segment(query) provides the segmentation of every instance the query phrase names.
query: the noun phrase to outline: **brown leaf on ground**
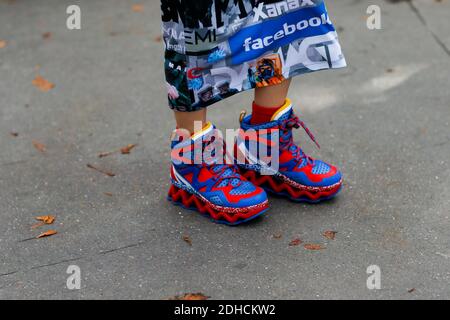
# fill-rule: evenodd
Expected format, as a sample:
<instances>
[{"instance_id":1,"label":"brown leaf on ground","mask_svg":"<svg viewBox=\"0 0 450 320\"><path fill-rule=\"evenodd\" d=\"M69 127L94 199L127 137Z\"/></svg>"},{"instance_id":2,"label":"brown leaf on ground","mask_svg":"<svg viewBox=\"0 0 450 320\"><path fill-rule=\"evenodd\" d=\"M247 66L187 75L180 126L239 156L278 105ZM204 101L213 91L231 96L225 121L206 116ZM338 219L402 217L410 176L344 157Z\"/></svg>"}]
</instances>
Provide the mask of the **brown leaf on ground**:
<instances>
[{"instance_id":1,"label":"brown leaf on ground","mask_svg":"<svg viewBox=\"0 0 450 320\"><path fill-rule=\"evenodd\" d=\"M135 144L130 144L117 150L107 152L103 152L98 155L99 158L102 158L107 157L116 153L126 154L130 154L133 148L134 149L137 145Z\"/></svg>"},{"instance_id":2,"label":"brown leaf on ground","mask_svg":"<svg viewBox=\"0 0 450 320\"><path fill-rule=\"evenodd\" d=\"M335 240L336 236L338 232L334 231L325 231L323 234L324 237L330 240Z\"/></svg>"},{"instance_id":3,"label":"brown leaf on ground","mask_svg":"<svg viewBox=\"0 0 450 320\"><path fill-rule=\"evenodd\" d=\"M33 140L32 143L33 145L39 152L44 153L46 152L46 145L43 144L35 140Z\"/></svg>"},{"instance_id":4,"label":"brown leaf on ground","mask_svg":"<svg viewBox=\"0 0 450 320\"><path fill-rule=\"evenodd\" d=\"M45 215L47 216L41 216L34 218L37 220L42 222L46 224L53 224L56 219L55 216L49 215Z\"/></svg>"},{"instance_id":5,"label":"brown leaf on ground","mask_svg":"<svg viewBox=\"0 0 450 320\"><path fill-rule=\"evenodd\" d=\"M175 296L168 299L169 300L208 300L210 297L203 295L205 294L199 293L189 293L179 296Z\"/></svg>"},{"instance_id":6,"label":"brown leaf on ground","mask_svg":"<svg viewBox=\"0 0 450 320\"><path fill-rule=\"evenodd\" d=\"M15 132L10 132L10 135L13 137L18 137L19 135L19 133Z\"/></svg>"},{"instance_id":7,"label":"brown leaf on ground","mask_svg":"<svg viewBox=\"0 0 450 320\"><path fill-rule=\"evenodd\" d=\"M112 152L104 152L99 154L98 156L99 158L103 158L113 154L114 152L114 151Z\"/></svg>"},{"instance_id":8,"label":"brown leaf on ground","mask_svg":"<svg viewBox=\"0 0 450 320\"><path fill-rule=\"evenodd\" d=\"M111 172L101 169L98 168L90 164L87 164L87 167L101 173L106 175L110 177L115 177L115 174Z\"/></svg>"},{"instance_id":9,"label":"brown leaf on ground","mask_svg":"<svg viewBox=\"0 0 450 320\"><path fill-rule=\"evenodd\" d=\"M135 12L143 12L144 8L145 7L141 4L136 4L132 5L132 11Z\"/></svg>"},{"instance_id":10,"label":"brown leaf on ground","mask_svg":"<svg viewBox=\"0 0 450 320\"><path fill-rule=\"evenodd\" d=\"M32 82L32 84L42 91L44 92L48 92L49 91L55 87L55 85L44 78L42 76L38 75Z\"/></svg>"},{"instance_id":11,"label":"brown leaf on ground","mask_svg":"<svg viewBox=\"0 0 450 320\"><path fill-rule=\"evenodd\" d=\"M132 149L134 149L136 146L136 144L130 144L125 147L121 148L120 151L123 154L130 154Z\"/></svg>"},{"instance_id":12,"label":"brown leaf on ground","mask_svg":"<svg viewBox=\"0 0 450 320\"><path fill-rule=\"evenodd\" d=\"M417 289L413 288L409 290L408 289L408 293L412 293L416 291L416 290Z\"/></svg>"},{"instance_id":13,"label":"brown leaf on ground","mask_svg":"<svg viewBox=\"0 0 450 320\"><path fill-rule=\"evenodd\" d=\"M43 222L39 222L39 223L32 225L31 229L34 229L45 225L45 223Z\"/></svg>"},{"instance_id":14,"label":"brown leaf on ground","mask_svg":"<svg viewBox=\"0 0 450 320\"><path fill-rule=\"evenodd\" d=\"M183 235L182 240L183 238L184 243L185 242L190 246L192 246L192 239L187 235Z\"/></svg>"},{"instance_id":15,"label":"brown leaf on ground","mask_svg":"<svg viewBox=\"0 0 450 320\"><path fill-rule=\"evenodd\" d=\"M42 38L45 39L50 39L52 35L52 33L50 32L46 32L42 34Z\"/></svg>"},{"instance_id":16,"label":"brown leaf on ground","mask_svg":"<svg viewBox=\"0 0 450 320\"><path fill-rule=\"evenodd\" d=\"M298 246L304 242L300 239L299 238L292 240L289 244L289 246Z\"/></svg>"},{"instance_id":17,"label":"brown leaf on ground","mask_svg":"<svg viewBox=\"0 0 450 320\"><path fill-rule=\"evenodd\" d=\"M108 192L104 192L104 196L105 195L109 197L112 197L114 195L112 193Z\"/></svg>"},{"instance_id":18,"label":"brown leaf on ground","mask_svg":"<svg viewBox=\"0 0 450 320\"><path fill-rule=\"evenodd\" d=\"M326 249L325 247L319 244L305 244L304 247L306 250L317 251Z\"/></svg>"},{"instance_id":19,"label":"brown leaf on ground","mask_svg":"<svg viewBox=\"0 0 450 320\"><path fill-rule=\"evenodd\" d=\"M280 233L275 233L277 234L273 234L272 238L273 236L273 238L278 240L282 238L282 234Z\"/></svg>"},{"instance_id":20,"label":"brown leaf on ground","mask_svg":"<svg viewBox=\"0 0 450 320\"><path fill-rule=\"evenodd\" d=\"M42 233L36 237L38 239L46 237L52 236L58 233L56 232L58 231L53 230L49 230L47 231L43 233Z\"/></svg>"},{"instance_id":21,"label":"brown leaf on ground","mask_svg":"<svg viewBox=\"0 0 450 320\"><path fill-rule=\"evenodd\" d=\"M0 49L5 48L7 44L7 42L3 40L0 40Z\"/></svg>"},{"instance_id":22,"label":"brown leaf on ground","mask_svg":"<svg viewBox=\"0 0 450 320\"><path fill-rule=\"evenodd\" d=\"M163 38L160 34L158 37L157 35L154 39L154 41L160 43L158 42L162 42Z\"/></svg>"},{"instance_id":23,"label":"brown leaf on ground","mask_svg":"<svg viewBox=\"0 0 450 320\"><path fill-rule=\"evenodd\" d=\"M45 225L48 225L53 224L56 219L55 216L49 215L45 215L47 216L39 216L35 218L36 220L41 221L30 228L34 229Z\"/></svg>"}]
</instances>

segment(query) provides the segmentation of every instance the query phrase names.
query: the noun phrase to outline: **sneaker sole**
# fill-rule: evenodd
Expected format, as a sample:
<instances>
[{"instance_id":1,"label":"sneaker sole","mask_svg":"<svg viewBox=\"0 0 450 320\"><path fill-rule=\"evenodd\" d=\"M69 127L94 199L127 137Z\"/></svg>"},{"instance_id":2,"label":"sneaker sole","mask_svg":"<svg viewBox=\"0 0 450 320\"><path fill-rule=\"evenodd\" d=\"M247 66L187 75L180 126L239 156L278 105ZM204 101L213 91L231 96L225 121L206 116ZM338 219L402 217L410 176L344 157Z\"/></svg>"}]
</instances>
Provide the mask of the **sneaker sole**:
<instances>
[{"instance_id":1,"label":"sneaker sole","mask_svg":"<svg viewBox=\"0 0 450 320\"><path fill-rule=\"evenodd\" d=\"M236 226L253 220L261 216L268 211L269 207L268 201L252 207L246 208L236 208L220 207L206 201L196 195L192 194L185 190L179 188L174 185L171 185L167 199L172 203L177 206L183 207L185 209L195 211L208 218L212 221L219 224L224 224L230 226Z\"/></svg>"},{"instance_id":2,"label":"sneaker sole","mask_svg":"<svg viewBox=\"0 0 450 320\"><path fill-rule=\"evenodd\" d=\"M240 171L242 176L257 186L263 188L266 192L287 198L295 202L316 204L322 202L330 200L336 197L343 187L343 183L342 181L330 187L313 187L303 186L299 187L291 185L287 182L278 180L272 176L261 176L259 173L241 168Z\"/></svg>"}]
</instances>

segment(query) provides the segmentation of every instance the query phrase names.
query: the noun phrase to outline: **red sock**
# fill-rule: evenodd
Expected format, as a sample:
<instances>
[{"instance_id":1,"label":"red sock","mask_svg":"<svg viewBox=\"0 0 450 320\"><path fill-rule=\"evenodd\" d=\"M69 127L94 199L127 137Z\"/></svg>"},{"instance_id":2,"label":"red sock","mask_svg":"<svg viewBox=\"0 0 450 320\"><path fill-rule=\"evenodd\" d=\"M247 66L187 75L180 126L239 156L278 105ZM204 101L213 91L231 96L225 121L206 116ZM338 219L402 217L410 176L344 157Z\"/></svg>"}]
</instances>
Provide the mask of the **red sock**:
<instances>
[{"instance_id":1,"label":"red sock","mask_svg":"<svg viewBox=\"0 0 450 320\"><path fill-rule=\"evenodd\" d=\"M258 105L254 102L253 101L252 110L252 114L251 123L252 125L256 125L265 123L270 122L274 114L279 110L282 105L274 107L263 107Z\"/></svg>"}]
</instances>

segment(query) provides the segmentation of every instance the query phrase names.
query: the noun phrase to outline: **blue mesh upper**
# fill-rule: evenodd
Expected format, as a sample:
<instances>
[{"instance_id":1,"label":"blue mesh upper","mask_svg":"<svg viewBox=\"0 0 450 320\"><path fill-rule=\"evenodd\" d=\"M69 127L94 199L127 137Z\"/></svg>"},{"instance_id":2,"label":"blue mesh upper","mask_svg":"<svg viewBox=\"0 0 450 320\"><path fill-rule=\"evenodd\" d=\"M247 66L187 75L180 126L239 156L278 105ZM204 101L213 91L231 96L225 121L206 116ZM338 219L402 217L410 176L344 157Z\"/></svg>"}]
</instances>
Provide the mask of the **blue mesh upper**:
<instances>
[{"instance_id":1,"label":"blue mesh upper","mask_svg":"<svg viewBox=\"0 0 450 320\"><path fill-rule=\"evenodd\" d=\"M244 195L249 194L255 191L256 190L255 186L251 183L247 181L244 181L239 187L235 188L232 190L230 192L231 195Z\"/></svg>"},{"instance_id":2,"label":"blue mesh upper","mask_svg":"<svg viewBox=\"0 0 450 320\"><path fill-rule=\"evenodd\" d=\"M218 186L219 188L226 187L228 184L229 183L228 180L225 180L221 181L221 182Z\"/></svg>"},{"instance_id":3,"label":"blue mesh upper","mask_svg":"<svg viewBox=\"0 0 450 320\"><path fill-rule=\"evenodd\" d=\"M223 203L220 197L218 196L212 196L210 200L214 203L218 205L222 205Z\"/></svg>"},{"instance_id":4,"label":"blue mesh upper","mask_svg":"<svg viewBox=\"0 0 450 320\"><path fill-rule=\"evenodd\" d=\"M312 171L313 174L327 174L331 169L331 167L327 164L321 161L316 161L316 165L314 167Z\"/></svg>"},{"instance_id":5,"label":"blue mesh upper","mask_svg":"<svg viewBox=\"0 0 450 320\"><path fill-rule=\"evenodd\" d=\"M233 179L231 182L231 185L234 187L236 187L240 184L241 180L237 179Z\"/></svg>"}]
</instances>

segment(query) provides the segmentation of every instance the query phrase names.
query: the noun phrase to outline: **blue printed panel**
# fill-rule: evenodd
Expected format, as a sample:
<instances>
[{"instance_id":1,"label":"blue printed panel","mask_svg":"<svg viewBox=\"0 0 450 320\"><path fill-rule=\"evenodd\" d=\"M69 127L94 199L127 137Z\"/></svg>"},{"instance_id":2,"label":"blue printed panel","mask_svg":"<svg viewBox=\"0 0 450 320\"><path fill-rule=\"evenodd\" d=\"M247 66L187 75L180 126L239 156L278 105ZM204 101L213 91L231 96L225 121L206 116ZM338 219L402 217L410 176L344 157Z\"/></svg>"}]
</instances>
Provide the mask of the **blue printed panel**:
<instances>
[{"instance_id":1,"label":"blue printed panel","mask_svg":"<svg viewBox=\"0 0 450 320\"><path fill-rule=\"evenodd\" d=\"M336 30L329 20L324 2L321 4L315 7L300 9L294 12L283 15L275 19L265 21L261 23L244 28L229 38L229 42L232 53L232 63L236 65L245 62L253 60L267 52L289 44L296 40L314 36L322 35Z\"/></svg>"}]
</instances>

